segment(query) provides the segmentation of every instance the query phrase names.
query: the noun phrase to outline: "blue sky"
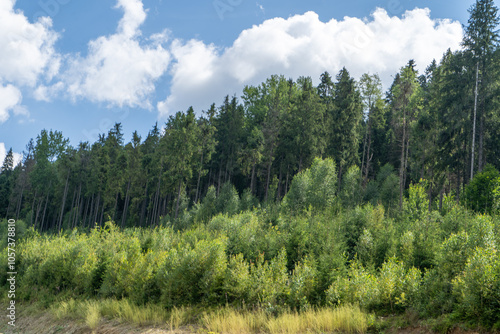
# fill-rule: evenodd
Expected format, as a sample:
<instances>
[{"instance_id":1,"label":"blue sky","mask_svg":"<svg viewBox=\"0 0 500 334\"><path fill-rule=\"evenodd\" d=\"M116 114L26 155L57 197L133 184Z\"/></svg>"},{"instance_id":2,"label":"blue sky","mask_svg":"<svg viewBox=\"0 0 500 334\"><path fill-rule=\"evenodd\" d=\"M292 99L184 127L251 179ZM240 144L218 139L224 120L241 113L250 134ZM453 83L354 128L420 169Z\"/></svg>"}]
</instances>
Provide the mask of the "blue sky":
<instances>
[{"instance_id":1,"label":"blue sky","mask_svg":"<svg viewBox=\"0 0 500 334\"><path fill-rule=\"evenodd\" d=\"M8 147L20 154L28 141L44 129L61 130L75 147L80 141L96 141L97 134L106 132L116 122L122 122L126 141L136 129L144 137L157 120L161 125L170 114L193 105L198 113L213 103L220 104L226 94L239 96L245 84L256 85L272 74L282 74L296 79L299 75L309 75L316 81L325 69L334 75L344 65L357 78L364 72L379 73L386 87L391 81L392 75L412 57L422 71L434 57L439 59L447 48L458 49L462 34L461 24L467 24L468 10L474 1L406 0L313 0L309 1L287 0L206 0L202 1L140 0L0 0L0 71L0 164Z\"/></svg>"}]
</instances>

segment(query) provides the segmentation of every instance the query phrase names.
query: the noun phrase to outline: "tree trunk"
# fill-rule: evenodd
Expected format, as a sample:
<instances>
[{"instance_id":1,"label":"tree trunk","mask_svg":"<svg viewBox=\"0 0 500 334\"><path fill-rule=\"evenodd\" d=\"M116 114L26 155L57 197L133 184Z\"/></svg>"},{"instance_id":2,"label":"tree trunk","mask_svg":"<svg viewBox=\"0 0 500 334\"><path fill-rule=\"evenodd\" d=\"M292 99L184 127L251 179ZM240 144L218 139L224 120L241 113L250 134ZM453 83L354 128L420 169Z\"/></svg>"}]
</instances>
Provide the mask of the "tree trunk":
<instances>
[{"instance_id":1,"label":"tree trunk","mask_svg":"<svg viewBox=\"0 0 500 334\"><path fill-rule=\"evenodd\" d=\"M254 161L252 168L251 178L251 182L250 186L251 194L254 195L254 186L255 186L254 182L255 178L255 174L256 162Z\"/></svg>"},{"instance_id":2,"label":"tree trunk","mask_svg":"<svg viewBox=\"0 0 500 334\"><path fill-rule=\"evenodd\" d=\"M410 143L409 132L408 130L407 137L408 137L406 145L406 150L405 161L404 170L403 185L403 189L407 188L406 187L407 172L409 155L409 149Z\"/></svg>"},{"instance_id":3,"label":"tree trunk","mask_svg":"<svg viewBox=\"0 0 500 334\"><path fill-rule=\"evenodd\" d=\"M286 195L289 189L288 187L289 181L289 165L287 165L286 183L285 184L285 195Z\"/></svg>"},{"instance_id":4,"label":"tree trunk","mask_svg":"<svg viewBox=\"0 0 500 334\"><path fill-rule=\"evenodd\" d=\"M219 169L218 181L217 192L217 197L219 194L221 185L221 181L222 165L222 161L221 161Z\"/></svg>"},{"instance_id":5,"label":"tree trunk","mask_svg":"<svg viewBox=\"0 0 500 334\"><path fill-rule=\"evenodd\" d=\"M76 205L75 202L77 198L77 190L75 187L73 194L72 201L70 207L71 208L70 210L71 214L69 218L69 228L73 228L74 217L75 215L76 210L75 205Z\"/></svg>"},{"instance_id":6,"label":"tree trunk","mask_svg":"<svg viewBox=\"0 0 500 334\"><path fill-rule=\"evenodd\" d=\"M197 183L195 198L194 202L197 203L199 197L198 196L200 185L202 169L203 166L204 152L202 152L200 166Z\"/></svg>"},{"instance_id":7,"label":"tree trunk","mask_svg":"<svg viewBox=\"0 0 500 334\"><path fill-rule=\"evenodd\" d=\"M100 203L100 199L101 195L102 194L98 193L97 200L97 202L95 206L93 219L92 223L93 225L92 227L97 223L99 211Z\"/></svg>"},{"instance_id":8,"label":"tree trunk","mask_svg":"<svg viewBox=\"0 0 500 334\"><path fill-rule=\"evenodd\" d=\"M84 210L83 223L83 227L86 227L87 225L87 217L89 214L89 204L90 198L87 197L85 202L86 202Z\"/></svg>"},{"instance_id":9,"label":"tree trunk","mask_svg":"<svg viewBox=\"0 0 500 334\"><path fill-rule=\"evenodd\" d=\"M281 199L282 182L282 167L280 163L280 170L278 186L277 197L276 199L278 203Z\"/></svg>"},{"instance_id":10,"label":"tree trunk","mask_svg":"<svg viewBox=\"0 0 500 334\"><path fill-rule=\"evenodd\" d=\"M118 202L119 191L117 191L115 197L115 202L113 210L113 222L117 221L116 220L116 214Z\"/></svg>"},{"instance_id":11,"label":"tree trunk","mask_svg":"<svg viewBox=\"0 0 500 334\"><path fill-rule=\"evenodd\" d=\"M400 171L400 190L399 203L400 209L402 209L403 199L404 184L403 184L405 160L405 153L406 133L406 118L405 111L403 111L403 125L402 146L401 150Z\"/></svg>"},{"instance_id":12,"label":"tree trunk","mask_svg":"<svg viewBox=\"0 0 500 334\"><path fill-rule=\"evenodd\" d=\"M365 177L364 183L365 187L368 179L370 167L370 163L372 159L373 155L370 155L372 138L371 127L371 119L370 119L368 124L369 128L368 136L367 159L365 169Z\"/></svg>"},{"instance_id":13,"label":"tree trunk","mask_svg":"<svg viewBox=\"0 0 500 334\"><path fill-rule=\"evenodd\" d=\"M22 188L21 187L21 192L20 196L16 209L16 220L20 219L19 218L20 212L22 205L23 196L24 192L24 184Z\"/></svg>"},{"instance_id":14,"label":"tree trunk","mask_svg":"<svg viewBox=\"0 0 500 334\"><path fill-rule=\"evenodd\" d=\"M38 226L38 219L39 213L41 209L41 204L42 206L43 198L42 200L38 200L36 214L34 224L35 230Z\"/></svg>"},{"instance_id":15,"label":"tree trunk","mask_svg":"<svg viewBox=\"0 0 500 334\"><path fill-rule=\"evenodd\" d=\"M151 226L152 226L156 223L157 219L159 216L160 196L161 176L161 174L159 174L158 178L158 182L157 189L155 195L155 200L153 208L153 214L151 222Z\"/></svg>"},{"instance_id":16,"label":"tree trunk","mask_svg":"<svg viewBox=\"0 0 500 334\"><path fill-rule=\"evenodd\" d=\"M175 215L174 219L177 219L178 215L179 203L180 205L181 192L182 180L180 180L179 183L178 195L177 199Z\"/></svg>"},{"instance_id":17,"label":"tree trunk","mask_svg":"<svg viewBox=\"0 0 500 334\"><path fill-rule=\"evenodd\" d=\"M473 123L472 145L471 150L472 151L471 158L471 168L470 179L472 180L474 176L475 150L476 128L477 109L478 93L479 70L479 61L477 61L476 73L475 92L474 110Z\"/></svg>"},{"instance_id":18,"label":"tree trunk","mask_svg":"<svg viewBox=\"0 0 500 334\"><path fill-rule=\"evenodd\" d=\"M478 160L478 172L482 172L484 165L483 145L484 141L484 119L485 117L483 108L479 108L480 112L479 117L480 121L479 130L479 139Z\"/></svg>"},{"instance_id":19,"label":"tree trunk","mask_svg":"<svg viewBox=\"0 0 500 334\"><path fill-rule=\"evenodd\" d=\"M130 198L130 194L129 194L131 182L131 178L129 178L129 181L127 187L125 202L123 211L122 215L122 219L121 226L123 228L126 221L128 209L129 202Z\"/></svg>"},{"instance_id":20,"label":"tree trunk","mask_svg":"<svg viewBox=\"0 0 500 334\"><path fill-rule=\"evenodd\" d=\"M50 185L49 187L49 191L47 191L47 193L45 203L42 219L41 224L41 231L43 231L44 224L45 220L46 212L48 201L49 194L50 190Z\"/></svg>"},{"instance_id":21,"label":"tree trunk","mask_svg":"<svg viewBox=\"0 0 500 334\"><path fill-rule=\"evenodd\" d=\"M268 197L268 195L270 183L271 172L273 155L273 151L271 149L271 153L269 159L267 171L266 189L265 196L265 201L267 201Z\"/></svg>"},{"instance_id":22,"label":"tree trunk","mask_svg":"<svg viewBox=\"0 0 500 334\"><path fill-rule=\"evenodd\" d=\"M88 216L89 220L88 225L91 230L92 226L92 219L93 215L94 207L95 194L92 194L92 198L91 203L89 210Z\"/></svg>"},{"instance_id":23,"label":"tree trunk","mask_svg":"<svg viewBox=\"0 0 500 334\"><path fill-rule=\"evenodd\" d=\"M58 231L60 232L61 230L63 218L64 210L68 189L68 185L70 173L68 172L67 178L66 179L62 202L58 225Z\"/></svg>"},{"instance_id":24,"label":"tree trunk","mask_svg":"<svg viewBox=\"0 0 500 334\"><path fill-rule=\"evenodd\" d=\"M31 214L30 221L30 226L33 226L36 230L36 226L34 226L33 219L33 217L35 213L34 214L35 203L37 195L37 191L35 191L35 194L33 198ZM36 221L35 222L36 224Z\"/></svg>"},{"instance_id":25,"label":"tree trunk","mask_svg":"<svg viewBox=\"0 0 500 334\"><path fill-rule=\"evenodd\" d=\"M362 175L366 173L364 172L365 168L365 158L367 145L368 137L369 126L367 123L367 128L364 136L363 147L363 151L361 169L361 173ZM369 115L368 116L369 118Z\"/></svg>"},{"instance_id":26,"label":"tree trunk","mask_svg":"<svg viewBox=\"0 0 500 334\"><path fill-rule=\"evenodd\" d=\"M78 192L76 204L77 206L77 210L75 210L75 215L73 223L73 227L77 227L79 221L82 213L82 211L84 204L84 198L81 197L81 191L82 185L80 182Z\"/></svg>"},{"instance_id":27,"label":"tree trunk","mask_svg":"<svg viewBox=\"0 0 500 334\"><path fill-rule=\"evenodd\" d=\"M148 198L148 182L146 181L145 197L142 206L141 211L140 226L142 227L144 222L144 218L146 211L146 206Z\"/></svg>"}]
</instances>

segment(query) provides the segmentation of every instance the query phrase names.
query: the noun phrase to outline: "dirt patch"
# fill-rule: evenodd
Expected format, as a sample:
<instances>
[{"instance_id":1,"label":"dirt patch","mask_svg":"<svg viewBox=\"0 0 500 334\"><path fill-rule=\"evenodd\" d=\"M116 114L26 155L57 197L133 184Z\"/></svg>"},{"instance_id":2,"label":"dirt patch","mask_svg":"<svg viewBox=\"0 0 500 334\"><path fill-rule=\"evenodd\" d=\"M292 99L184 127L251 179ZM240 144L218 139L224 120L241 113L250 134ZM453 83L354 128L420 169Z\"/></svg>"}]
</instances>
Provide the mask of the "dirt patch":
<instances>
[{"instance_id":1,"label":"dirt patch","mask_svg":"<svg viewBox=\"0 0 500 334\"><path fill-rule=\"evenodd\" d=\"M183 334L200 332L194 327L186 328L172 331L166 328L152 327L139 327L128 324L121 324L116 321L102 320L98 327L94 331L84 324L76 321L66 320L58 320L49 314L42 314L40 315L27 315L29 316L20 315L16 321L16 326L13 327L5 323L0 324L0 334L175 334Z\"/></svg>"}]
</instances>

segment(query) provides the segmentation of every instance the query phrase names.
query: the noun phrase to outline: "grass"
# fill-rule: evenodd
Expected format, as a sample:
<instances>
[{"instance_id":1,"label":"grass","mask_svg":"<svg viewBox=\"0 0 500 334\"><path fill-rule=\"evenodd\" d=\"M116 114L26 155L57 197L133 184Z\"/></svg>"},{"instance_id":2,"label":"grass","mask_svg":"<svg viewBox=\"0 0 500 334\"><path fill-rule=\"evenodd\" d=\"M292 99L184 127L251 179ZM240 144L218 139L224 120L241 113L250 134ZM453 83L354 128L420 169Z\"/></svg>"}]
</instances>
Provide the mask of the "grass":
<instances>
[{"instance_id":1,"label":"grass","mask_svg":"<svg viewBox=\"0 0 500 334\"><path fill-rule=\"evenodd\" d=\"M126 299L121 300L111 299L91 301L77 301L72 298L67 301L63 301L55 306L51 307L52 314L58 319L64 319L83 320L90 329L95 329L98 325L102 317L104 317L140 326L151 325L156 325L160 326L167 325L173 330L187 324L191 317L189 310L185 308L175 308L168 312L159 305L152 305L138 306L130 302Z\"/></svg>"},{"instance_id":2,"label":"grass","mask_svg":"<svg viewBox=\"0 0 500 334\"><path fill-rule=\"evenodd\" d=\"M371 316L364 313L357 307L351 306L343 306L333 309L327 308L316 310L310 310L300 313L289 311L275 317L267 315L264 311L246 311L240 312L230 309L226 309L220 310L204 315L202 321L204 326L208 331L218 333L235 333L244 334L259 333L263 332L273 334L293 334L313 332L313 333L336 332L359 334L366 333L369 325L373 320Z\"/></svg>"},{"instance_id":3,"label":"grass","mask_svg":"<svg viewBox=\"0 0 500 334\"><path fill-rule=\"evenodd\" d=\"M252 334L257 333L282 334L315 333L332 333L363 334L374 321L373 317L361 311L359 307L347 305L334 308L311 309L300 313L293 311L286 311L277 316L270 315L263 310L240 311L227 307L204 313L196 318L194 310L186 307L176 308L168 311L158 305L152 305L138 306L125 299L121 300L112 299L85 301L70 299L50 308L52 313L57 319L70 319L83 321L90 329L95 330L103 317L139 326L154 325L167 328L173 331L189 324L193 325L197 324L209 332L218 333Z\"/></svg>"},{"instance_id":4,"label":"grass","mask_svg":"<svg viewBox=\"0 0 500 334\"><path fill-rule=\"evenodd\" d=\"M100 306L97 302L88 302L87 305L87 309L85 315L85 322L88 327L93 330L95 330L98 326L101 319Z\"/></svg>"}]
</instances>

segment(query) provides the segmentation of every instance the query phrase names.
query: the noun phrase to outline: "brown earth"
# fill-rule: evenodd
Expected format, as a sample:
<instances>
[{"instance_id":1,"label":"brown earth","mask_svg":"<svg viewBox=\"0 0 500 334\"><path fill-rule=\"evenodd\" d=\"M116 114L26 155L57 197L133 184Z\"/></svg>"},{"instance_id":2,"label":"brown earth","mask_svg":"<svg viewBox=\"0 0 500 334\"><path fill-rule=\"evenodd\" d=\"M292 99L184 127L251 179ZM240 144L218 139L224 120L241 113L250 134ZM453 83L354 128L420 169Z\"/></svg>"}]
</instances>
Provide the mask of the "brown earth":
<instances>
[{"instance_id":1,"label":"brown earth","mask_svg":"<svg viewBox=\"0 0 500 334\"><path fill-rule=\"evenodd\" d=\"M7 324L4 319L0 325L0 334L177 334L200 333L195 327L188 327L181 330L170 330L166 328L150 327L139 327L128 324L122 324L115 321L106 320L101 322L97 329L92 330L83 323L67 320L56 320L51 314L41 314L39 315L19 316L15 323L15 328Z\"/></svg>"}]
</instances>

